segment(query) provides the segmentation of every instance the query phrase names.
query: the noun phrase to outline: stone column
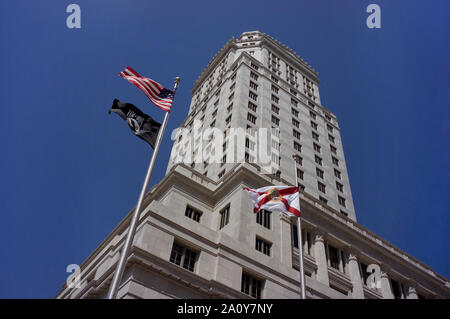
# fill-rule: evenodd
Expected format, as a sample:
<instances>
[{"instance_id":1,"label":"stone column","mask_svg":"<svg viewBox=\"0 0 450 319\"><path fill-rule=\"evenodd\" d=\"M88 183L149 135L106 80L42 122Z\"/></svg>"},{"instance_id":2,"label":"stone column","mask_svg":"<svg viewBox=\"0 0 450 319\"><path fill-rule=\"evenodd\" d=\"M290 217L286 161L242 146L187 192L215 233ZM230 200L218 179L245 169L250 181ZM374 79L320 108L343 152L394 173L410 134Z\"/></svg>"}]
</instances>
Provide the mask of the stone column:
<instances>
[{"instance_id":1,"label":"stone column","mask_svg":"<svg viewBox=\"0 0 450 319\"><path fill-rule=\"evenodd\" d=\"M412 281L410 281L406 283L407 287L406 286L407 294L406 299L418 299L418 295L416 290L417 286L417 284Z\"/></svg>"},{"instance_id":2,"label":"stone column","mask_svg":"<svg viewBox=\"0 0 450 319\"><path fill-rule=\"evenodd\" d=\"M363 284L358 262L356 250L350 247L347 248L348 258L348 271L351 281L353 285L352 296L353 299L364 299L364 295Z\"/></svg>"},{"instance_id":3,"label":"stone column","mask_svg":"<svg viewBox=\"0 0 450 319\"><path fill-rule=\"evenodd\" d=\"M284 214L280 213L280 250L280 263L287 266L292 269L292 253L291 224L289 217Z\"/></svg>"},{"instance_id":4,"label":"stone column","mask_svg":"<svg viewBox=\"0 0 450 319\"><path fill-rule=\"evenodd\" d=\"M393 294L390 280L388 274L389 269L386 265L382 265L380 271L380 288L383 299L394 299L394 295Z\"/></svg>"},{"instance_id":5,"label":"stone column","mask_svg":"<svg viewBox=\"0 0 450 319\"><path fill-rule=\"evenodd\" d=\"M324 238L324 233L318 230L315 235L314 242L314 250L315 260L317 264L317 274L316 279L320 282L328 286L329 286L328 268L325 249Z\"/></svg>"}]
</instances>

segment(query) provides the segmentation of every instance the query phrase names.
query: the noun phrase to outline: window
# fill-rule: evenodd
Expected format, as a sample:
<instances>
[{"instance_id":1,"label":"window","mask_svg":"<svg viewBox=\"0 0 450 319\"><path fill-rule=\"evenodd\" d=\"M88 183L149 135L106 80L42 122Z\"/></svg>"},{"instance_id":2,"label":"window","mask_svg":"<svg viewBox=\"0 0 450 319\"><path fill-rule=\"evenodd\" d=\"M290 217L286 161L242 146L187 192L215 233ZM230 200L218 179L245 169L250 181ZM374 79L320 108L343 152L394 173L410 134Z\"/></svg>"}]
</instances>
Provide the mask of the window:
<instances>
[{"instance_id":1,"label":"window","mask_svg":"<svg viewBox=\"0 0 450 319\"><path fill-rule=\"evenodd\" d=\"M233 93L229 96L228 100L229 99L230 102L234 97L234 93Z\"/></svg>"},{"instance_id":2,"label":"window","mask_svg":"<svg viewBox=\"0 0 450 319\"><path fill-rule=\"evenodd\" d=\"M267 210L261 209L263 210L259 210L256 215L256 222L266 228L270 229L271 227L271 212Z\"/></svg>"},{"instance_id":3,"label":"window","mask_svg":"<svg viewBox=\"0 0 450 319\"><path fill-rule=\"evenodd\" d=\"M291 88L290 91L290 93L294 95L295 96L297 96L297 92Z\"/></svg>"},{"instance_id":4,"label":"window","mask_svg":"<svg viewBox=\"0 0 450 319\"><path fill-rule=\"evenodd\" d=\"M303 158L297 155L295 158L295 161L298 163L296 164L302 165L303 159Z\"/></svg>"},{"instance_id":5,"label":"window","mask_svg":"<svg viewBox=\"0 0 450 319\"><path fill-rule=\"evenodd\" d=\"M294 144L294 149L299 152L301 152L301 148L302 148L301 144L300 144L295 141L293 142Z\"/></svg>"},{"instance_id":6,"label":"window","mask_svg":"<svg viewBox=\"0 0 450 319\"><path fill-rule=\"evenodd\" d=\"M327 204L328 200L321 196L319 196L319 201L324 204Z\"/></svg>"},{"instance_id":7,"label":"window","mask_svg":"<svg viewBox=\"0 0 450 319\"><path fill-rule=\"evenodd\" d=\"M291 98L291 104L295 106L298 106L298 103L295 99Z\"/></svg>"},{"instance_id":8,"label":"window","mask_svg":"<svg viewBox=\"0 0 450 319\"><path fill-rule=\"evenodd\" d=\"M344 198L340 196L338 196L338 200L340 205L344 207L346 207L345 204L345 198Z\"/></svg>"},{"instance_id":9,"label":"window","mask_svg":"<svg viewBox=\"0 0 450 319\"><path fill-rule=\"evenodd\" d=\"M171 253L170 258L170 262L171 262L188 270L192 272L194 271L197 253L179 244L174 242Z\"/></svg>"},{"instance_id":10,"label":"window","mask_svg":"<svg viewBox=\"0 0 450 319\"><path fill-rule=\"evenodd\" d=\"M298 121L294 119L292 119L292 123L295 127L299 128L299 123L300 125L299 121Z\"/></svg>"},{"instance_id":11,"label":"window","mask_svg":"<svg viewBox=\"0 0 450 319\"><path fill-rule=\"evenodd\" d=\"M329 245L327 245L328 251L328 260L329 266L338 270L340 269L340 261L339 250L333 246Z\"/></svg>"},{"instance_id":12,"label":"window","mask_svg":"<svg viewBox=\"0 0 450 319\"><path fill-rule=\"evenodd\" d=\"M341 183L337 182L336 183L336 187L338 191L343 192L343 185Z\"/></svg>"},{"instance_id":13,"label":"window","mask_svg":"<svg viewBox=\"0 0 450 319\"><path fill-rule=\"evenodd\" d=\"M336 146L335 148L333 145L330 145L330 149L332 153L336 154L337 152Z\"/></svg>"},{"instance_id":14,"label":"window","mask_svg":"<svg viewBox=\"0 0 450 319\"><path fill-rule=\"evenodd\" d=\"M225 119L226 125L227 125L231 123L232 115L229 115L226 119L226 121Z\"/></svg>"},{"instance_id":15,"label":"window","mask_svg":"<svg viewBox=\"0 0 450 319\"><path fill-rule=\"evenodd\" d=\"M248 108L254 112L256 112L257 107L258 106L249 101L248 104Z\"/></svg>"},{"instance_id":16,"label":"window","mask_svg":"<svg viewBox=\"0 0 450 319\"><path fill-rule=\"evenodd\" d=\"M272 85L271 89L274 93L278 94L279 88L274 85Z\"/></svg>"},{"instance_id":17,"label":"window","mask_svg":"<svg viewBox=\"0 0 450 319\"><path fill-rule=\"evenodd\" d=\"M200 222L200 218L202 214L203 213L189 206L187 206L185 212L185 216L190 218L197 222Z\"/></svg>"},{"instance_id":18,"label":"window","mask_svg":"<svg viewBox=\"0 0 450 319\"><path fill-rule=\"evenodd\" d=\"M320 156L315 155L315 162L320 165L322 165L322 158L318 157Z\"/></svg>"},{"instance_id":19,"label":"window","mask_svg":"<svg viewBox=\"0 0 450 319\"><path fill-rule=\"evenodd\" d=\"M341 172L339 170L335 169L334 168L334 173L335 177L339 178L340 180L341 178Z\"/></svg>"},{"instance_id":20,"label":"window","mask_svg":"<svg viewBox=\"0 0 450 319\"><path fill-rule=\"evenodd\" d=\"M253 90L257 90L258 89L258 85L252 81L250 81L250 88L255 89Z\"/></svg>"},{"instance_id":21,"label":"window","mask_svg":"<svg viewBox=\"0 0 450 319\"><path fill-rule=\"evenodd\" d=\"M214 127L215 125L215 121L216 123L215 119L212 123L211 121L210 127Z\"/></svg>"},{"instance_id":22,"label":"window","mask_svg":"<svg viewBox=\"0 0 450 319\"><path fill-rule=\"evenodd\" d=\"M369 286L367 281L369 277L370 273L367 271L368 267L366 264L360 262L359 265L360 265L360 269L362 281L364 285L372 287L372 286L370 283Z\"/></svg>"},{"instance_id":23,"label":"window","mask_svg":"<svg viewBox=\"0 0 450 319\"><path fill-rule=\"evenodd\" d=\"M279 80L274 76L272 74L271 79L271 80L275 82L276 83L278 83Z\"/></svg>"},{"instance_id":24,"label":"window","mask_svg":"<svg viewBox=\"0 0 450 319\"><path fill-rule=\"evenodd\" d=\"M230 205L228 205L220 211L220 222L219 229L221 229L228 224L229 221Z\"/></svg>"},{"instance_id":25,"label":"window","mask_svg":"<svg viewBox=\"0 0 450 319\"><path fill-rule=\"evenodd\" d=\"M272 148L274 148L274 149L279 151L280 149L280 143L279 145L278 141L274 140L272 140Z\"/></svg>"},{"instance_id":26,"label":"window","mask_svg":"<svg viewBox=\"0 0 450 319\"><path fill-rule=\"evenodd\" d=\"M303 191L302 192L305 190L305 186L299 183L298 182L298 187L299 191Z\"/></svg>"},{"instance_id":27,"label":"window","mask_svg":"<svg viewBox=\"0 0 450 319\"><path fill-rule=\"evenodd\" d=\"M318 168L316 168L316 173L318 177L323 179L324 177L324 171Z\"/></svg>"},{"instance_id":28,"label":"window","mask_svg":"<svg viewBox=\"0 0 450 319\"><path fill-rule=\"evenodd\" d=\"M297 177L302 180L303 180L304 172L302 170L298 169L297 170Z\"/></svg>"},{"instance_id":29,"label":"window","mask_svg":"<svg viewBox=\"0 0 450 319\"><path fill-rule=\"evenodd\" d=\"M221 171L218 175L219 180L221 178L222 178L225 173L225 169Z\"/></svg>"},{"instance_id":30,"label":"window","mask_svg":"<svg viewBox=\"0 0 450 319\"><path fill-rule=\"evenodd\" d=\"M318 190L324 193L326 193L325 187L326 188L325 184L324 184L320 182L318 182Z\"/></svg>"},{"instance_id":31,"label":"window","mask_svg":"<svg viewBox=\"0 0 450 319\"><path fill-rule=\"evenodd\" d=\"M391 285L393 294L395 299L405 299L405 294L403 290L403 285L399 282L393 279L391 279Z\"/></svg>"},{"instance_id":32,"label":"window","mask_svg":"<svg viewBox=\"0 0 450 319\"><path fill-rule=\"evenodd\" d=\"M272 94L271 100L276 103L278 103L279 102L279 98L277 96L273 95Z\"/></svg>"},{"instance_id":33,"label":"window","mask_svg":"<svg viewBox=\"0 0 450 319\"><path fill-rule=\"evenodd\" d=\"M256 237L255 248L257 250L268 256L270 256L270 252L272 244L260 238Z\"/></svg>"},{"instance_id":34,"label":"window","mask_svg":"<svg viewBox=\"0 0 450 319\"><path fill-rule=\"evenodd\" d=\"M272 104L272 107L271 108L274 113L279 114L279 108L276 106Z\"/></svg>"},{"instance_id":35,"label":"window","mask_svg":"<svg viewBox=\"0 0 450 319\"><path fill-rule=\"evenodd\" d=\"M245 141L245 146L246 148L252 150L252 152L255 148L255 142L250 141L249 137L248 139L247 137Z\"/></svg>"},{"instance_id":36,"label":"window","mask_svg":"<svg viewBox=\"0 0 450 319\"><path fill-rule=\"evenodd\" d=\"M327 124L327 129L331 132L333 132L333 127L329 124Z\"/></svg>"},{"instance_id":37,"label":"window","mask_svg":"<svg viewBox=\"0 0 450 319\"><path fill-rule=\"evenodd\" d=\"M316 123L312 121L311 122L311 127L316 130L317 130L318 127L317 123Z\"/></svg>"},{"instance_id":38,"label":"window","mask_svg":"<svg viewBox=\"0 0 450 319\"><path fill-rule=\"evenodd\" d=\"M292 234L291 239L292 237L292 243L293 247L298 249L298 227L296 225L292 225L291 230L292 230Z\"/></svg>"},{"instance_id":39,"label":"window","mask_svg":"<svg viewBox=\"0 0 450 319\"><path fill-rule=\"evenodd\" d=\"M276 117L272 115L272 123L273 123L278 126L279 124L279 119Z\"/></svg>"},{"instance_id":40,"label":"window","mask_svg":"<svg viewBox=\"0 0 450 319\"><path fill-rule=\"evenodd\" d=\"M256 81L258 80L258 75L253 72L250 72L250 75L251 79L252 79Z\"/></svg>"},{"instance_id":41,"label":"window","mask_svg":"<svg viewBox=\"0 0 450 319\"><path fill-rule=\"evenodd\" d=\"M250 91L249 93L249 97L254 100L256 101L257 99L257 94L254 93Z\"/></svg>"},{"instance_id":42,"label":"window","mask_svg":"<svg viewBox=\"0 0 450 319\"><path fill-rule=\"evenodd\" d=\"M314 112L310 111L310 117L315 120L316 118L316 114Z\"/></svg>"},{"instance_id":43,"label":"window","mask_svg":"<svg viewBox=\"0 0 450 319\"><path fill-rule=\"evenodd\" d=\"M293 108L291 108L291 112L293 116L298 117L299 113L298 111Z\"/></svg>"},{"instance_id":44,"label":"window","mask_svg":"<svg viewBox=\"0 0 450 319\"><path fill-rule=\"evenodd\" d=\"M335 140L334 135L333 137L330 133L328 136L329 140L333 143L335 143Z\"/></svg>"},{"instance_id":45,"label":"window","mask_svg":"<svg viewBox=\"0 0 450 319\"><path fill-rule=\"evenodd\" d=\"M254 124L256 123L256 117L249 113L248 112L247 119L247 120Z\"/></svg>"},{"instance_id":46,"label":"window","mask_svg":"<svg viewBox=\"0 0 450 319\"><path fill-rule=\"evenodd\" d=\"M257 299L261 298L262 285L262 281L255 278L254 277L243 272L242 275L241 288L241 292Z\"/></svg>"},{"instance_id":47,"label":"window","mask_svg":"<svg viewBox=\"0 0 450 319\"><path fill-rule=\"evenodd\" d=\"M339 166L339 160L337 158L333 157L332 156L332 161L334 165Z\"/></svg>"},{"instance_id":48,"label":"window","mask_svg":"<svg viewBox=\"0 0 450 319\"><path fill-rule=\"evenodd\" d=\"M294 129L293 131L293 135L296 139L300 139L301 136L300 132L299 132Z\"/></svg>"},{"instance_id":49,"label":"window","mask_svg":"<svg viewBox=\"0 0 450 319\"><path fill-rule=\"evenodd\" d=\"M251 63L251 67L255 69L256 71L257 69L258 71L259 67L253 63Z\"/></svg>"},{"instance_id":50,"label":"window","mask_svg":"<svg viewBox=\"0 0 450 319\"><path fill-rule=\"evenodd\" d=\"M212 117L215 117L217 114L217 109L212 113Z\"/></svg>"},{"instance_id":51,"label":"window","mask_svg":"<svg viewBox=\"0 0 450 319\"><path fill-rule=\"evenodd\" d=\"M235 87L235 83L233 83L230 87L230 92L233 91Z\"/></svg>"},{"instance_id":52,"label":"window","mask_svg":"<svg viewBox=\"0 0 450 319\"><path fill-rule=\"evenodd\" d=\"M319 135L317 133L313 132L312 131L312 136L314 140L319 141Z\"/></svg>"},{"instance_id":53,"label":"window","mask_svg":"<svg viewBox=\"0 0 450 319\"><path fill-rule=\"evenodd\" d=\"M318 144L314 143L313 142L313 147L316 152L320 153L321 148Z\"/></svg>"}]
</instances>

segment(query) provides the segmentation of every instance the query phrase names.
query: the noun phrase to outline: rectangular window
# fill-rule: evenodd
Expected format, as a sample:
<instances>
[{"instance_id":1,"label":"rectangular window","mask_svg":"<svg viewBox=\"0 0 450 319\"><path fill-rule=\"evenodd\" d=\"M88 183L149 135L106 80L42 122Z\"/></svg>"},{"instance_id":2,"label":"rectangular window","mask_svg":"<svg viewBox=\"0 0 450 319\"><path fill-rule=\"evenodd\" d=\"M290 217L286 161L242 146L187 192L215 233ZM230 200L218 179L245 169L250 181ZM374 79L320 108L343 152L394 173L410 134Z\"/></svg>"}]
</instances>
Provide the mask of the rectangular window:
<instances>
[{"instance_id":1,"label":"rectangular window","mask_svg":"<svg viewBox=\"0 0 450 319\"><path fill-rule=\"evenodd\" d=\"M261 209L263 210L259 210L256 215L256 222L266 228L270 229L271 227L271 212L267 210Z\"/></svg>"},{"instance_id":2,"label":"rectangular window","mask_svg":"<svg viewBox=\"0 0 450 319\"><path fill-rule=\"evenodd\" d=\"M298 169L297 170L297 177L302 180L303 180L304 172L302 170Z\"/></svg>"},{"instance_id":3,"label":"rectangular window","mask_svg":"<svg viewBox=\"0 0 450 319\"><path fill-rule=\"evenodd\" d=\"M298 111L293 108L291 108L291 112L293 116L298 117L299 113Z\"/></svg>"},{"instance_id":4,"label":"rectangular window","mask_svg":"<svg viewBox=\"0 0 450 319\"><path fill-rule=\"evenodd\" d=\"M296 139L300 139L301 136L300 132L299 132L294 129L293 131L293 135Z\"/></svg>"},{"instance_id":5,"label":"rectangular window","mask_svg":"<svg viewBox=\"0 0 450 319\"><path fill-rule=\"evenodd\" d=\"M248 108L254 112L256 112L257 108L257 107L258 106L253 103L249 101L248 104Z\"/></svg>"},{"instance_id":6,"label":"rectangular window","mask_svg":"<svg viewBox=\"0 0 450 319\"><path fill-rule=\"evenodd\" d=\"M272 86L271 88L274 93L278 94L279 88L273 85Z\"/></svg>"},{"instance_id":7,"label":"rectangular window","mask_svg":"<svg viewBox=\"0 0 450 319\"><path fill-rule=\"evenodd\" d=\"M322 158L318 157L320 156L315 155L315 162L320 165L322 165Z\"/></svg>"},{"instance_id":8,"label":"rectangular window","mask_svg":"<svg viewBox=\"0 0 450 319\"><path fill-rule=\"evenodd\" d=\"M229 96L228 100L229 99L230 102L234 97L234 93L233 93Z\"/></svg>"},{"instance_id":9,"label":"rectangular window","mask_svg":"<svg viewBox=\"0 0 450 319\"><path fill-rule=\"evenodd\" d=\"M335 148L333 145L330 145L330 149L333 154L336 154L337 152L336 146Z\"/></svg>"},{"instance_id":10,"label":"rectangular window","mask_svg":"<svg viewBox=\"0 0 450 319\"><path fill-rule=\"evenodd\" d=\"M257 90L258 89L258 85L252 81L250 81L250 88L255 89L253 90Z\"/></svg>"},{"instance_id":11,"label":"rectangular window","mask_svg":"<svg viewBox=\"0 0 450 319\"><path fill-rule=\"evenodd\" d=\"M323 179L324 177L324 171L318 168L316 168L316 173L318 177Z\"/></svg>"},{"instance_id":12,"label":"rectangular window","mask_svg":"<svg viewBox=\"0 0 450 319\"><path fill-rule=\"evenodd\" d=\"M276 77L272 75L271 77L272 78L270 79L276 83L280 82L279 81Z\"/></svg>"},{"instance_id":13,"label":"rectangular window","mask_svg":"<svg viewBox=\"0 0 450 319\"><path fill-rule=\"evenodd\" d=\"M255 69L256 71L257 69L258 71L259 67L253 63L251 63L251 67Z\"/></svg>"},{"instance_id":14,"label":"rectangular window","mask_svg":"<svg viewBox=\"0 0 450 319\"><path fill-rule=\"evenodd\" d=\"M249 113L247 115L247 120L254 124L256 123L256 117L253 115Z\"/></svg>"},{"instance_id":15,"label":"rectangular window","mask_svg":"<svg viewBox=\"0 0 450 319\"><path fill-rule=\"evenodd\" d=\"M319 196L319 199L321 203L326 204L327 204L328 200L321 196Z\"/></svg>"},{"instance_id":16,"label":"rectangular window","mask_svg":"<svg viewBox=\"0 0 450 319\"><path fill-rule=\"evenodd\" d=\"M278 151L280 150L280 143L279 145L278 141L274 140L272 140L272 148L273 148Z\"/></svg>"},{"instance_id":17,"label":"rectangular window","mask_svg":"<svg viewBox=\"0 0 450 319\"><path fill-rule=\"evenodd\" d=\"M320 182L318 182L318 190L324 193L326 193L325 186L326 185Z\"/></svg>"},{"instance_id":18,"label":"rectangular window","mask_svg":"<svg viewBox=\"0 0 450 319\"><path fill-rule=\"evenodd\" d=\"M279 124L279 119L276 117L272 115L272 123L278 126Z\"/></svg>"},{"instance_id":19,"label":"rectangular window","mask_svg":"<svg viewBox=\"0 0 450 319\"><path fill-rule=\"evenodd\" d=\"M188 270L192 272L194 271L197 254L197 253L179 244L174 242L171 253L170 258L170 262L171 262Z\"/></svg>"},{"instance_id":20,"label":"rectangular window","mask_svg":"<svg viewBox=\"0 0 450 319\"><path fill-rule=\"evenodd\" d=\"M225 173L225 169L221 171L218 175L219 180L221 178L222 178Z\"/></svg>"},{"instance_id":21,"label":"rectangular window","mask_svg":"<svg viewBox=\"0 0 450 319\"><path fill-rule=\"evenodd\" d=\"M340 180L341 178L341 172L339 170L335 169L334 168L334 173L335 177L339 178Z\"/></svg>"},{"instance_id":22,"label":"rectangular window","mask_svg":"<svg viewBox=\"0 0 450 319\"><path fill-rule=\"evenodd\" d=\"M295 158L295 161L298 163L296 164L302 165L303 161L303 158L297 155Z\"/></svg>"},{"instance_id":23,"label":"rectangular window","mask_svg":"<svg viewBox=\"0 0 450 319\"><path fill-rule=\"evenodd\" d=\"M314 143L313 142L313 147L316 152L320 153L321 148L318 144Z\"/></svg>"},{"instance_id":24,"label":"rectangular window","mask_svg":"<svg viewBox=\"0 0 450 319\"><path fill-rule=\"evenodd\" d=\"M337 270L340 270L340 257L339 250L336 248L330 245L326 245L328 246L328 251L329 265L333 268Z\"/></svg>"},{"instance_id":25,"label":"rectangular window","mask_svg":"<svg viewBox=\"0 0 450 319\"><path fill-rule=\"evenodd\" d=\"M339 166L339 160L337 158L333 157L332 156L332 161L334 165Z\"/></svg>"},{"instance_id":26,"label":"rectangular window","mask_svg":"<svg viewBox=\"0 0 450 319\"><path fill-rule=\"evenodd\" d=\"M276 103L278 104L279 100L279 98L277 96L273 95L272 94L271 100Z\"/></svg>"},{"instance_id":27,"label":"rectangular window","mask_svg":"<svg viewBox=\"0 0 450 319\"><path fill-rule=\"evenodd\" d=\"M263 253L268 256L270 256L270 253L272 244L260 238L256 237L255 245L255 249Z\"/></svg>"},{"instance_id":28,"label":"rectangular window","mask_svg":"<svg viewBox=\"0 0 450 319\"><path fill-rule=\"evenodd\" d=\"M220 222L219 229L221 229L228 224L229 221L230 205L228 205L220 211Z\"/></svg>"},{"instance_id":29,"label":"rectangular window","mask_svg":"<svg viewBox=\"0 0 450 319\"><path fill-rule=\"evenodd\" d=\"M229 115L226 119L226 121L225 119L226 125L227 125L231 123L232 115Z\"/></svg>"},{"instance_id":30,"label":"rectangular window","mask_svg":"<svg viewBox=\"0 0 450 319\"><path fill-rule=\"evenodd\" d=\"M292 123L295 127L299 128L299 123L300 125L299 121L295 120L297 119L292 119Z\"/></svg>"},{"instance_id":31,"label":"rectangular window","mask_svg":"<svg viewBox=\"0 0 450 319\"><path fill-rule=\"evenodd\" d=\"M235 83L233 83L230 87L230 92L233 91L235 87Z\"/></svg>"},{"instance_id":32,"label":"rectangular window","mask_svg":"<svg viewBox=\"0 0 450 319\"><path fill-rule=\"evenodd\" d=\"M343 185L341 183L337 182L336 183L336 187L338 191L343 192Z\"/></svg>"},{"instance_id":33,"label":"rectangular window","mask_svg":"<svg viewBox=\"0 0 450 319\"><path fill-rule=\"evenodd\" d=\"M299 152L301 152L301 148L302 148L301 144L300 144L295 141L293 142L294 144L294 149Z\"/></svg>"},{"instance_id":34,"label":"rectangular window","mask_svg":"<svg viewBox=\"0 0 450 319\"><path fill-rule=\"evenodd\" d=\"M334 135L333 137L330 133L328 136L329 140L333 143L335 143L335 140Z\"/></svg>"},{"instance_id":35,"label":"rectangular window","mask_svg":"<svg viewBox=\"0 0 450 319\"><path fill-rule=\"evenodd\" d=\"M253 72L250 72L250 76L253 80L257 81L258 79L258 75Z\"/></svg>"},{"instance_id":36,"label":"rectangular window","mask_svg":"<svg viewBox=\"0 0 450 319\"><path fill-rule=\"evenodd\" d=\"M319 141L319 135L317 133L313 132L312 131L312 136L314 140Z\"/></svg>"},{"instance_id":37,"label":"rectangular window","mask_svg":"<svg viewBox=\"0 0 450 319\"><path fill-rule=\"evenodd\" d=\"M253 93L254 92L249 91L249 97L255 101L257 100L257 94Z\"/></svg>"},{"instance_id":38,"label":"rectangular window","mask_svg":"<svg viewBox=\"0 0 450 319\"><path fill-rule=\"evenodd\" d=\"M315 120L316 118L316 114L314 112L310 111L310 117Z\"/></svg>"},{"instance_id":39,"label":"rectangular window","mask_svg":"<svg viewBox=\"0 0 450 319\"><path fill-rule=\"evenodd\" d=\"M329 124L327 124L327 129L331 132L333 132L333 127Z\"/></svg>"},{"instance_id":40,"label":"rectangular window","mask_svg":"<svg viewBox=\"0 0 450 319\"><path fill-rule=\"evenodd\" d=\"M297 92L291 88L290 91L290 93L294 95L295 96L297 96Z\"/></svg>"},{"instance_id":41,"label":"rectangular window","mask_svg":"<svg viewBox=\"0 0 450 319\"><path fill-rule=\"evenodd\" d=\"M338 196L339 204L344 207L346 207L345 204L345 198L344 198L340 196Z\"/></svg>"},{"instance_id":42,"label":"rectangular window","mask_svg":"<svg viewBox=\"0 0 450 319\"><path fill-rule=\"evenodd\" d=\"M315 122L311 121L311 127L316 130L317 130L318 126Z\"/></svg>"},{"instance_id":43,"label":"rectangular window","mask_svg":"<svg viewBox=\"0 0 450 319\"><path fill-rule=\"evenodd\" d=\"M279 108L276 106L272 104L271 108L274 113L279 114Z\"/></svg>"},{"instance_id":44,"label":"rectangular window","mask_svg":"<svg viewBox=\"0 0 450 319\"><path fill-rule=\"evenodd\" d=\"M186 206L185 215L187 217L192 219L197 222L200 222L200 217L201 219L202 212L193 208L189 206Z\"/></svg>"},{"instance_id":45,"label":"rectangular window","mask_svg":"<svg viewBox=\"0 0 450 319\"><path fill-rule=\"evenodd\" d=\"M291 98L291 104L297 107L298 105L298 103L295 99Z\"/></svg>"},{"instance_id":46,"label":"rectangular window","mask_svg":"<svg viewBox=\"0 0 450 319\"><path fill-rule=\"evenodd\" d=\"M262 281L259 280L254 277L243 272L242 275L241 288L241 292L254 298L259 299L261 298L262 285Z\"/></svg>"}]
</instances>

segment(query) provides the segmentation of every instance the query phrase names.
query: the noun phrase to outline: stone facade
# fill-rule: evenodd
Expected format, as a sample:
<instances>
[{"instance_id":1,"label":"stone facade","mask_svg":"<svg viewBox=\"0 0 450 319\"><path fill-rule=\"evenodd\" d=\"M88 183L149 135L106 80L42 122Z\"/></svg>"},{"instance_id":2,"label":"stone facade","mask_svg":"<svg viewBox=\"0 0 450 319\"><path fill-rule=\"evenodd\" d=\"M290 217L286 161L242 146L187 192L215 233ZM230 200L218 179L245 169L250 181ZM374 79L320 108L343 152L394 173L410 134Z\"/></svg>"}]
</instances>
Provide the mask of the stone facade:
<instances>
[{"instance_id":1,"label":"stone facade","mask_svg":"<svg viewBox=\"0 0 450 319\"><path fill-rule=\"evenodd\" d=\"M272 103L278 105L279 146L275 150L281 160L276 173L250 161L203 164L203 160L193 164L171 162L163 179L147 193L131 251L117 298L299 298L300 278L298 267L299 246L303 249L307 298L403 299L432 298L450 298L450 282L427 266L374 234L357 223L354 210L337 120L335 116L321 105L316 72L291 50L268 36L258 32L245 32L237 39L231 39L214 58L194 85L193 97L188 116L181 126L189 129L195 119L202 120L206 127L218 127L221 131L229 127L246 128L248 124L247 113L254 113L256 120L252 127L272 127ZM81 266L80 288L63 287L55 298L102 298L106 296L125 237L132 210ZM269 185L294 185L292 153L303 156L300 200L302 213L302 239L296 238L296 221L276 212L254 215L251 200L242 187L256 188ZM172 156L195 151L195 145L190 150L179 133L174 144ZM293 148L293 118L298 118L300 136L301 152ZM248 111L249 91L257 94L255 111ZM321 167L325 178L317 176L315 157L319 153L323 161ZM334 171L337 167L341 173L339 181L343 186L343 192L337 188ZM318 180L322 180L327 190L323 195L317 187ZM345 196L345 207L338 201L338 196ZM258 84L256 90L249 87L251 81ZM334 143L328 140L328 134L334 135ZM314 139L312 132L317 132L320 141ZM320 152L313 147L314 142L321 147ZM337 157L339 164L334 164L331 157ZM336 148L336 152L329 152L331 144ZM279 98L278 102L272 101L272 94ZM317 128L311 127L311 121L318 124Z\"/></svg>"}]
</instances>

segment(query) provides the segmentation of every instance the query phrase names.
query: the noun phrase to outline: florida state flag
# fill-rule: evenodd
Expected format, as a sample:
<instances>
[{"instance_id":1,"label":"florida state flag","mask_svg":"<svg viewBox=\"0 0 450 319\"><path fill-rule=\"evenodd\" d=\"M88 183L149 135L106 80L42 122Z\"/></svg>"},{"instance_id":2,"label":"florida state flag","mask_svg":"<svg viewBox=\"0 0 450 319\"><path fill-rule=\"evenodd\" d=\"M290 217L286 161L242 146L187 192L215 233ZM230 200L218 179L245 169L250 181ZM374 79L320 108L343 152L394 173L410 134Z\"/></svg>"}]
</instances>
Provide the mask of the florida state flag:
<instances>
[{"instance_id":1,"label":"florida state flag","mask_svg":"<svg viewBox=\"0 0 450 319\"><path fill-rule=\"evenodd\" d=\"M268 186L257 189L244 188L248 193L254 205L254 213L257 213L261 209L265 209L271 211L279 211L288 215L300 217L299 192L297 187L287 186Z\"/></svg>"}]
</instances>

